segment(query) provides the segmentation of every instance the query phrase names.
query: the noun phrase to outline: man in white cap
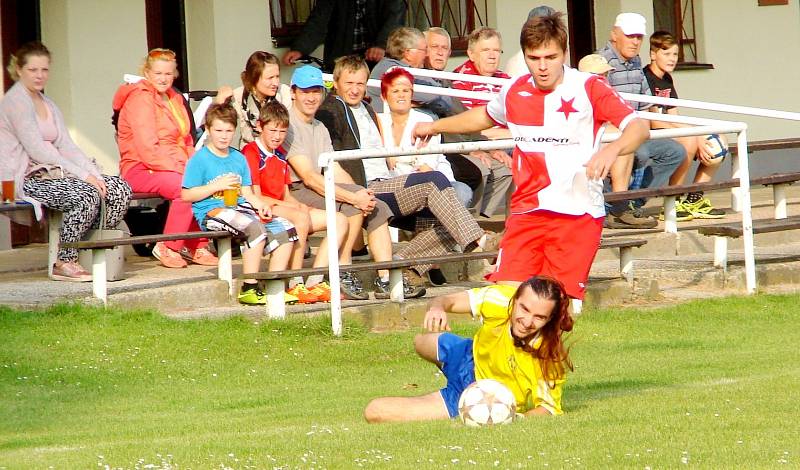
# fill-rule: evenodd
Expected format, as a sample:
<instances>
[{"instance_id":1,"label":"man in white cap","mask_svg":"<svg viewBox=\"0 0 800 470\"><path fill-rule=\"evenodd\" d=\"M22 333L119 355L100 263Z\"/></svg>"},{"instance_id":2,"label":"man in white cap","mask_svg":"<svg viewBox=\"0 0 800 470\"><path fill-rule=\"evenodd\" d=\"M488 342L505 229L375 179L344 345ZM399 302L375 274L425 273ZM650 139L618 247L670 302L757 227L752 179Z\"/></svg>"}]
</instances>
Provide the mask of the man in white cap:
<instances>
[{"instance_id":1,"label":"man in white cap","mask_svg":"<svg viewBox=\"0 0 800 470\"><path fill-rule=\"evenodd\" d=\"M644 74L639 53L646 30L646 20L642 15L635 13L622 13L617 16L610 35L610 41L598 53L604 57L612 68L607 78L610 85L618 92L648 95L652 94ZM666 185L670 177L685 157L685 149L677 142L671 139L648 140L637 149L634 155L620 155L611 170L611 191L617 191L641 188L656 188ZM638 200L628 203L624 201L611 204L606 226L610 228L651 228L657 225L655 218L643 215L641 210L644 200ZM651 104L632 101L631 105L637 110L647 110ZM635 180L630 182L632 172Z\"/></svg>"}]
</instances>

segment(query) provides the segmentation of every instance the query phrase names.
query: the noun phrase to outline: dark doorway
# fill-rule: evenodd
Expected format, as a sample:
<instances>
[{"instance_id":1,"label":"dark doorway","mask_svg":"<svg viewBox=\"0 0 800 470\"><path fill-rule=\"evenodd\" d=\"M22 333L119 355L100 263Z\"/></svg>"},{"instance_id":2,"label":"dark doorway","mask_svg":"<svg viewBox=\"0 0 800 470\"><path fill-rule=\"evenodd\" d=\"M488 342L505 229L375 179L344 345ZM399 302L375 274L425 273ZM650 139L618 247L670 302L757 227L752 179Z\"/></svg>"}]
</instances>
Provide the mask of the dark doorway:
<instances>
[{"instance_id":1,"label":"dark doorway","mask_svg":"<svg viewBox=\"0 0 800 470\"><path fill-rule=\"evenodd\" d=\"M569 36L570 62L573 67L577 67L579 60L586 55L595 52L596 48L595 39L594 10L594 0L567 0Z\"/></svg>"},{"instance_id":2,"label":"dark doorway","mask_svg":"<svg viewBox=\"0 0 800 470\"><path fill-rule=\"evenodd\" d=\"M179 77L173 82L175 87L183 91L188 91L188 68L187 64L184 4L184 0L145 0L146 12L147 44L149 50L156 48L168 48L177 54Z\"/></svg>"},{"instance_id":3,"label":"dark doorway","mask_svg":"<svg viewBox=\"0 0 800 470\"><path fill-rule=\"evenodd\" d=\"M40 5L39 0L0 0L0 17L2 32L2 50L3 82L4 90L8 90L14 83L5 69L11 54L23 44L30 41L41 40L40 15Z\"/></svg>"}]
</instances>

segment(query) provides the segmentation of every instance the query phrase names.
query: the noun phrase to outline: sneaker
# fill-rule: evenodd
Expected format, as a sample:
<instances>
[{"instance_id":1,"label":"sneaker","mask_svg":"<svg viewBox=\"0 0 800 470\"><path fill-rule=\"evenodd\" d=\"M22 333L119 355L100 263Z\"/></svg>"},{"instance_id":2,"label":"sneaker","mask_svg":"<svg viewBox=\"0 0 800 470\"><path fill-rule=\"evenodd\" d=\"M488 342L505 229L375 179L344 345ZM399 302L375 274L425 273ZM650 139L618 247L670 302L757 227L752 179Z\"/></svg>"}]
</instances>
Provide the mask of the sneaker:
<instances>
[{"instance_id":1,"label":"sneaker","mask_svg":"<svg viewBox=\"0 0 800 470\"><path fill-rule=\"evenodd\" d=\"M308 292L316 297L318 302L331 302L331 289L328 283L323 281L315 285L308 290Z\"/></svg>"},{"instance_id":2,"label":"sneaker","mask_svg":"<svg viewBox=\"0 0 800 470\"><path fill-rule=\"evenodd\" d=\"M362 249L356 250L352 250L351 253L351 258L353 259L366 260L370 258L370 254L366 245L361 248Z\"/></svg>"},{"instance_id":3,"label":"sneaker","mask_svg":"<svg viewBox=\"0 0 800 470\"><path fill-rule=\"evenodd\" d=\"M714 208L711 204L709 199L705 197L694 203L690 203L684 200L682 203L683 207L695 218L702 219L717 219L726 217L726 213L723 209Z\"/></svg>"},{"instance_id":4,"label":"sneaker","mask_svg":"<svg viewBox=\"0 0 800 470\"><path fill-rule=\"evenodd\" d=\"M680 222L693 220L694 218L690 211L684 206L684 200L676 200L676 221ZM665 220L664 212L663 207L658 219L662 221Z\"/></svg>"},{"instance_id":5,"label":"sneaker","mask_svg":"<svg viewBox=\"0 0 800 470\"><path fill-rule=\"evenodd\" d=\"M238 296L239 303L249 305L266 305L266 295L260 289L256 288L249 288L249 289L241 291Z\"/></svg>"},{"instance_id":6,"label":"sneaker","mask_svg":"<svg viewBox=\"0 0 800 470\"><path fill-rule=\"evenodd\" d=\"M421 283L421 277L411 270L403 269L403 294L404 298L418 298L424 296L426 293L426 289ZM390 296L390 286L388 281L383 281L377 276L374 282L374 295L376 299L388 299ZM411 279L416 280L417 277L420 282L416 283Z\"/></svg>"},{"instance_id":7,"label":"sneaker","mask_svg":"<svg viewBox=\"0 0 800 470\"><path fill-rule=\"evenodd\" d=\"M299 302L299 298L296 296L288 292L284 292L284 303L287 304L294 304Z\"/></svg>"},{"instance_id":8,"label":"sneaker","mask_svg":"<svg viewBox=\"0 0 800 470\"><path fill-rule=\"evenodd\" d=\"M428 278L431 284L435 286L441 286L447 284L447 280L440 268L430 268L427 273Z\"/></svg>"},{"instance_id":9,"label":"sneaker","mask_svg":"<svg viewBox=\"0 0 800 470\"><path fill-rule=\"evenodd\" d=\"M160 261L163 266L170 268L183 268L187 267L187 263L180 254L170 249L162 242L157 242L153 249L152 253L155 258Z\"/></svg>"},{"instance_id":10,"label":"sneaker","mask_svg":"<svg viewBox=\"0 0 800 470\"><path fill-rule=\"evenodd\" d=\"M340 281L340 289L345 299L352 300L368 300L369 296L367 292L365 292L359 278L350 272L345 272L341 274Z\"/></svg>"},{"instance_id":11,"label":"sneaker","mask_svg":"<svg viewBox=\"0 0 800 470\"><path fill-rule=\"evenodd\" d=\"M180 255L185 261L204 266L218 266L218 258L206 248L198 248L192 253L187 247L183 247L179 253Z\"/></svg>"},{"instance_id":12,"label":"sneaker","mask_svg":"<svg viewBox=\"0 0 800 470\"><path fill-rule=\"evenodd\" d=\"M58 262L53 265L52 273L49 277L53 280L75 282L88 282L92 281L92 275L87 271L77 262Z\"/></svg>"},{"instance_id":13,"label":"sneaker","mask_svg":"<svg viewBox=\"0 0 800 470\"><path fill-rule=\"evenodd\" d=\"M295 297L299 303L304 304L308 304L315 303L320 301L319 297L309 291L304 284L298 283L291 289L286 292ZM329 289L328 291L328 299L330 299Z\"/></svg>"},{"instance_id":14,"label":"sneaker","mask_svg":"<svg viewBox=\"0 0 800 470\"><path fill-rule=\"evenodd\" d=\"M641 208L633 208L631 207L617 215L609 213L605 222L604 226L608 228L625 229L644 229L655 228L658 224L656 219L652 217L644 215Z\"/></svg>"}]
</instances>

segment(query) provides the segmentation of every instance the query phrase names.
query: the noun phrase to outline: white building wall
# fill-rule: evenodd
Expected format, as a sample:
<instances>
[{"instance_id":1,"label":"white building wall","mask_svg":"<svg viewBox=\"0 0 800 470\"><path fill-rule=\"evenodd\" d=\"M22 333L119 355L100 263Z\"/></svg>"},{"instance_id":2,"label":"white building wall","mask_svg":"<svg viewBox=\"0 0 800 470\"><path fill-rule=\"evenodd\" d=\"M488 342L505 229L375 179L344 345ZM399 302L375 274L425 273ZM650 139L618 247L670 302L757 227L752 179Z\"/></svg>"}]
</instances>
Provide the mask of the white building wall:
<instances>
[{"instance_id":1,"label":"white building wall","mask_svg":"<svg viewBox=\"0 0 800 470\"><path fill-rule=\"evenodd\" d=\"M146 52L146 36L144 2L134 2L126 0L49 0L41 3L42 42L51 50L52 56L50 78L46 92L57 104L64 114L67 126L74 140L87 154L96 158L105 173L118 174L118 154L110 122L112 97L126 72L136 72Z\"/></svg>"}]
</instances>

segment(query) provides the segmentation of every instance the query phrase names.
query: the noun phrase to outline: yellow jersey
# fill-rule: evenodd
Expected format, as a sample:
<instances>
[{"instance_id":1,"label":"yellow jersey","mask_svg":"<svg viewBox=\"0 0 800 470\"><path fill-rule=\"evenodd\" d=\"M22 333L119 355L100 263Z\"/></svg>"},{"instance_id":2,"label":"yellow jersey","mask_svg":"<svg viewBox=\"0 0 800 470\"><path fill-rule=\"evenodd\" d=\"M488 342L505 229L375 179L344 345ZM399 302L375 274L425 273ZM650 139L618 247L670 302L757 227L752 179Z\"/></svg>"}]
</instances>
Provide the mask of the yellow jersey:
<instances>
[{"instance_id":1,"label":"yellow jersey","mask_svg":"<svg viewBox=\"0 0 800 470\"><path fill-rule=\"evenodd\" d=\"M474 336L473 347L476 380L488 378L497 380L505 385L513 392L516 399L518 412L523 413L540 405L554 415L562 414L561 404L562 386L566 379L562 377L548 383L544 378L540 364L537 358L514 345L511 329L511 312L509 305L516 290L516 286L500 285L494 285L468 290L472 315L481 317L482 325ZM533 343L533 348L537 349L541 346L542 338L537 336Z\"/></svg>"}]
</instances>

